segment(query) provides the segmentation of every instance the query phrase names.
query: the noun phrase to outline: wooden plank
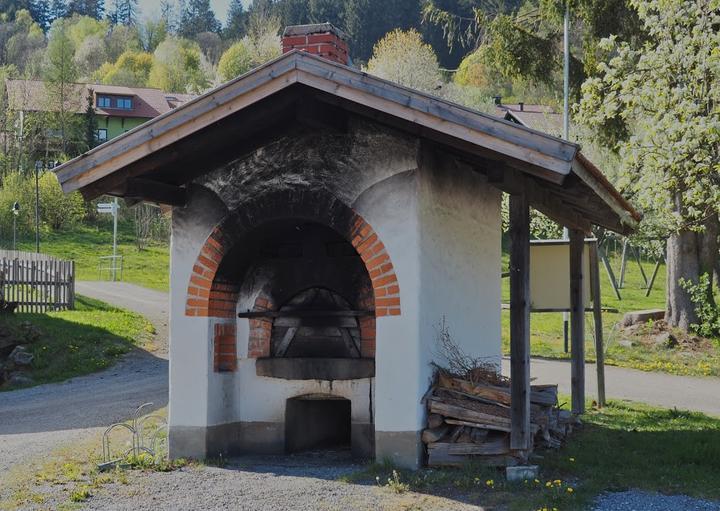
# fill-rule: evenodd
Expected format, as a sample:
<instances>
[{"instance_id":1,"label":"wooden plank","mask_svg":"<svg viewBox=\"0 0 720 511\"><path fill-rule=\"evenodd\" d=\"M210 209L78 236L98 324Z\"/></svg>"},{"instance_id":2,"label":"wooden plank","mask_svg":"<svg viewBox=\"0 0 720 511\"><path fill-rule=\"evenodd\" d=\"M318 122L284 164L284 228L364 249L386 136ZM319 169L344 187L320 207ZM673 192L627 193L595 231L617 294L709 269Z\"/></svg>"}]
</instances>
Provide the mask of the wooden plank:
<instances>
[{"instance_id":1,"label":"wooden plank","mask_svg":"<svg viewBox=\"0 0 720 511\"><path fill-rule=\"evenodd\" d=\"M458 419L475 424L475 427L480 427L500 431L511 432L511 423L510 419L480 412L467 408L447 403L431 398L429 398L429 405L431 413L437 413L444 416ZM446 422L450 423L447 419Z\"/></svg>"},{"instance_id":2,"label":"wooden plank","mask_svg":"<svg viewBox=\"0 0 720 511\"><path fill-rule=\"evenodd\" d=\"M446 452L451 455L501 455L510 453L510 443L506 435L500 438L479 443L450 443L436 442L428 444L428 450L431 451L437 449Z\"/></svg>"},{"instance_id":3,"label":"wooden plank","mask_svg":"<svg viewBox=\"0 0 720 511\"><path fill-rule=\"evenodd\" d=\"M237 313L239 318L279 318L283 317L296 318L320 318L351 317L349 318L374 316L375 310L304 310L284 311L250 311Z\"/></svg>"},{"instance_id":4,"label":"wooden plank","mask_svg":"<svg viewBox=\"0 0 720 511\"><path fill-rule=\"evenodd\" d=\"M188 197L188 192L186 188L143 178L133 178L127 180L125 190L122 196L132 199L139 199L151 202L176 206L183 206L187 203Z\"/></svg>"},{"instance_id":5,"label":"wooden plank","mask_svg":"<svg viewBox=\"0 0 720 511\"><path fill-rule=\"evenodd\" d=\"M570 304L571 310L570 314L571 334L571 397L573 413L580 414L584 413L585 399L585 363L584 340L585 336L584 327L584 314L585 308L583 291L583 281L584 232L572 228L569 232L570 244L569 256L570 262L569 266L570 276Z\"/></svg>"},{"instance_id":6,"label":"wooden plank","mask_svg":"<svg viewBox=\"0 0 720 511\"><path fill-rule=\"evenodd\" d=\"M596 359L596 367L598 391L598 405L602 407L606 405L605 386L604 355L601 302L601 293L599 269L598 244L597 241L591 244L589 253L590 261L590 280L593 305L594 330Z\"/></svg>"},{"instance_id":7,"label":"wooden plank","mask_svg":"<svg viewBox=\"0 0 720 511\"><path fill-rule=\"evenodd\" d=\"M288 349L298 330L298 327L289 327L286 331L281 341L276 349L275 355L279 357L284 356Z\"/></svg>"},{"instance_id":8,"label":"wooden plank","mask_svg":"<svg viewBox=\"0 0 720 511\"><path fill-rule=\"evenodd\" d=\"M528 201L526 195L510 195L509 210L510 238L510 323L511 393L511 413L512 429L510 437L510 446L515 450L525 450L531 447L532 440L530 434L530 283L529 279L530 263L530 221Z\"/></svg>"}]
</instances>

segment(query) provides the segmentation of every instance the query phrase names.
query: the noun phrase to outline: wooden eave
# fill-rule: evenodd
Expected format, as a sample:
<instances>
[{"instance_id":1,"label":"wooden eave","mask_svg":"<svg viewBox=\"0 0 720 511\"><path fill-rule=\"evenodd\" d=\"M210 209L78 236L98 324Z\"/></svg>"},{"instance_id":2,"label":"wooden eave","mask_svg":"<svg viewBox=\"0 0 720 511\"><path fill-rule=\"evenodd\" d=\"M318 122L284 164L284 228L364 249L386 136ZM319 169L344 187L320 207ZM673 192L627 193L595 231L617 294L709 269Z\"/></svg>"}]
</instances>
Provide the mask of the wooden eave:
<instances>
[{"instance_id":1,"label":"wooden eave","mask_svg":"<svg viewBox=\"0 0 720 511\"><path fill-rule=\"evenodd\" d=\"M180 186L189 181L185 175L173 174L172 154L176 158L174 165L184 162L180 146L189 144L198 149L197 156L203 164L202 151L219 151L212 134L213 128L260 107L272 109L277 116L283 106L282 99L299 90L311 90L320 102L360 114L397 127L422 138L501 165L554 188L562 187L568 176L580 172L589 187L606 202L611 199L610 206L618 216L602 224L615 231L633 224L634 216L617 197L617 192L579 159L579 149L577 145L502 119L496 118L384 80L304 52L292 51L122 135L58 167L57 176L65 192L80 190L87 198L106 193L164 203L182 204L183 193L165 185ZM251 126L235 133L238 148L246 139L261 143L261 135ZM148 190L146 197L140 192Z\"/></svg>"}]
</instances>

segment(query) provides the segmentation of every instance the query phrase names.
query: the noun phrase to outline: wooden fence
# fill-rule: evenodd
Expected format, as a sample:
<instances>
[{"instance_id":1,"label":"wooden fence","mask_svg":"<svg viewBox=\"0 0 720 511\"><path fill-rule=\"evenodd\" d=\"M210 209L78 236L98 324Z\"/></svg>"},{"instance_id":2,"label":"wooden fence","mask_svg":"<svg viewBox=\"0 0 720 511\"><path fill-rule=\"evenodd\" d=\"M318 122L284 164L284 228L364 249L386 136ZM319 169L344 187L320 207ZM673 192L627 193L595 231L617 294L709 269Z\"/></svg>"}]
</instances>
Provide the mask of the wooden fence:
<instances>
[{"instance_id":1,"label":"wooden fence","mask_svg":"<svg viewBox=\"0 0 720 511\"><path fill-rule=\"evenodd\" d=\"M0 250L0 299L17 303L17 312L30 312L39 313L54 310L73 309L75 298L75 269L73 261L63 261L44 254L15 251Z\"/></svg>"}]
</instances>

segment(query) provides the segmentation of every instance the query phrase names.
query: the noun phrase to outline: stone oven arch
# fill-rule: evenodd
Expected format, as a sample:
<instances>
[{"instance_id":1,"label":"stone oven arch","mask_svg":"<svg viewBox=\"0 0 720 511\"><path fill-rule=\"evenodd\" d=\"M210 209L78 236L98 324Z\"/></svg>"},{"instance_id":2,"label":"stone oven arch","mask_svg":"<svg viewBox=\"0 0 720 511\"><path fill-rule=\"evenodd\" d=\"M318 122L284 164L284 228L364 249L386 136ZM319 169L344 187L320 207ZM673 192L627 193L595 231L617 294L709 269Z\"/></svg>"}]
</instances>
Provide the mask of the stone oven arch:
<instances>
[{"instance_id":1,"label":"stone oven arch","mask_svg":"<svg viewBox=\"0 0 720 511\"><path fill-rule=\"evenodd\" d=\"M364 218L335 196L324 190L293 189L266 194L246 202L219 222L207 238L196 259L187 288L186 315L217 318L225 323L220 336L215 339L215 369L219 371L236 370L236 340L228 331L233 331L240 285L222 278L220 270L226 255L253 229L268 222L289 219L302 219L329 227L350 243L357 252L368 274L372 289L371 303L362 304L375 311L375 317L360 318L362 357L375 357L375 321L377 317L401 315L399 284L391 258L378 234ZM269 356L271 322L263 319L252 319L250 327L250 342L248 348L248 358ZM261 291L254 303L254 311L273 310L276 305L268 293Z\"/></svg>"}]
</instances>

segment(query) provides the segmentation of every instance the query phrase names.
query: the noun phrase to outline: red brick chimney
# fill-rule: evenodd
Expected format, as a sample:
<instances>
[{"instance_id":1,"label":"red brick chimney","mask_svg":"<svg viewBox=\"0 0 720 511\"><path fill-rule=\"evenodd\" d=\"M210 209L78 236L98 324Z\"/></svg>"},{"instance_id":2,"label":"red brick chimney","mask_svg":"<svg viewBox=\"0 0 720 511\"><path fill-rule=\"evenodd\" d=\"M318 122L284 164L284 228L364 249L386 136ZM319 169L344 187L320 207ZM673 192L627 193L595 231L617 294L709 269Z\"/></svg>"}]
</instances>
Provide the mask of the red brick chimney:
<instances>
[{"instance_id":1,"label":"red brick chimney","mask_svg":"<svg viewBox=\"0 0 720 511\"><path fill-rule=\"evenodd\" d=\"M289 26L285 28L282 39L283 54L295 49L302 50L345 65L350 64L347 37L343 32L330 23L314 24Z\"/></svg>"}]
</instances>

